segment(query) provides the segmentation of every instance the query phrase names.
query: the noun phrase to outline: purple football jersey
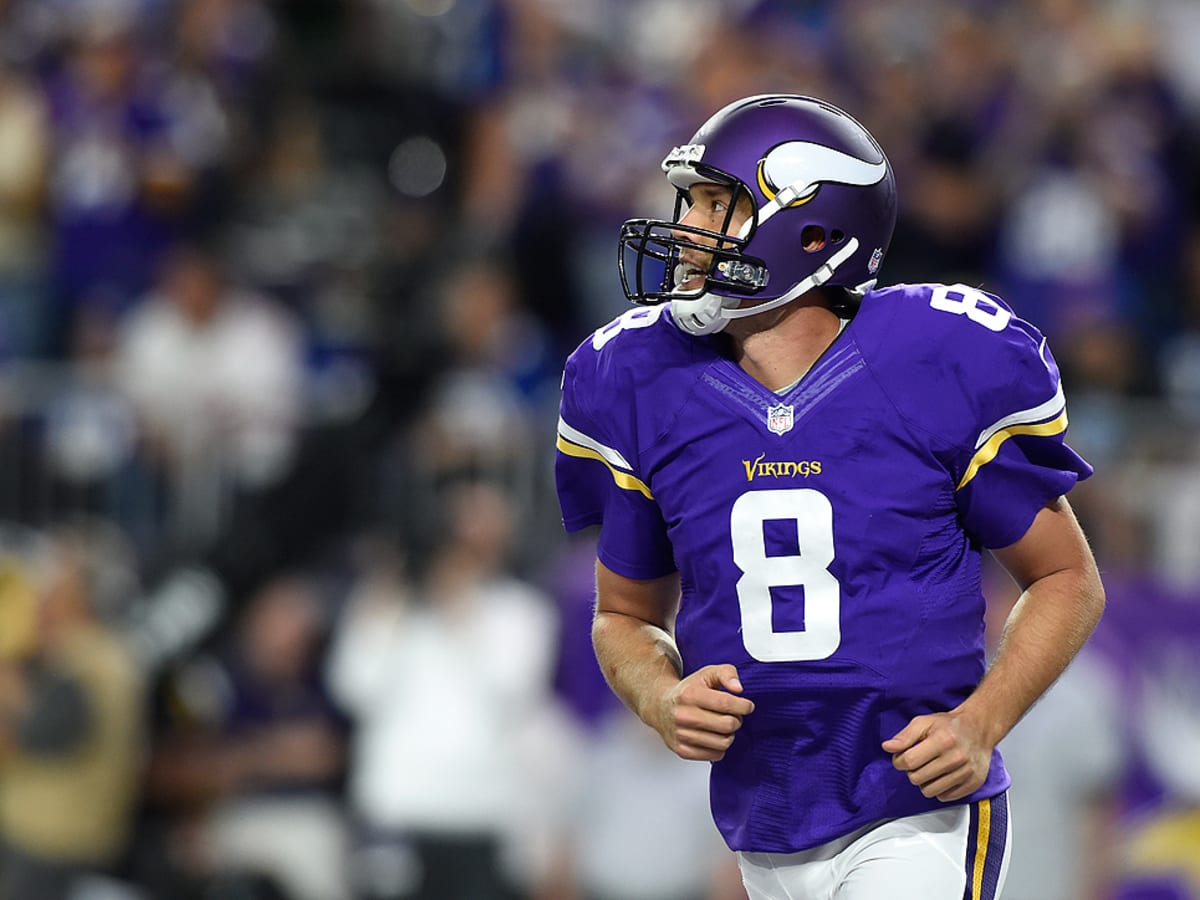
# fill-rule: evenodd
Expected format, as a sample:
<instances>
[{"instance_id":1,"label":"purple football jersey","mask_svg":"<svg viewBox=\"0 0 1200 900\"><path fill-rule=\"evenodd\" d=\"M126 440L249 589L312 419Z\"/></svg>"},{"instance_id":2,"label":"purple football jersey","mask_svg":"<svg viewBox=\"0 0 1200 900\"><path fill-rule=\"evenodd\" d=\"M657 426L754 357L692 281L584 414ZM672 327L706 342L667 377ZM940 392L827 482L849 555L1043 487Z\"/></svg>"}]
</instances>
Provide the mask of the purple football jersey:
<instances>
[{"instance_id":1,"label":"purple football jersey","mask_svg":"<svg viewBox=\"0 0 1200 900\"><path fill-rule=\"evenodd\" d=\"M754 710L711 775L711 805L717 825L735 851L790 852L817 846L876 820L919 813L943 805L921 795L879 746L916 715L949 710L965 700L985 670L981 551L1011 544L1023 535L1040 509L1092 471L1063 441L1067 423L1058 370L1042 336L995 297L966 286L908 285L868 293L853 320L798 385L780 395L767 390L722 353L723 337L692 338L674 327L664 307L634 308L598 331L572 354L565 368L555 472L566 529L602 524L597 553L604 565L626 577L646 580L680 570L683 593L674 630L687 673L711 664L734 663ZM1009 778L997 753L985 785L962 803L993 796L1007 788Z\"/></svg>"}]
</instances>

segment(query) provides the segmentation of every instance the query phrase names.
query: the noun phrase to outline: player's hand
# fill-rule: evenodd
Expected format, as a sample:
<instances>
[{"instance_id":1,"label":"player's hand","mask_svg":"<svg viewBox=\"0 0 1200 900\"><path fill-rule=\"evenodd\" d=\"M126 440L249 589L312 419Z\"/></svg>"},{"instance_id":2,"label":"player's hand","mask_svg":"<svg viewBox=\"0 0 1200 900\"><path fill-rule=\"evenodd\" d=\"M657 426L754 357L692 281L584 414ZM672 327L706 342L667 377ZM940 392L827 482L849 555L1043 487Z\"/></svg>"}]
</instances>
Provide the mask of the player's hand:
<instances>
[{"instance_id":1,"label":"player's hand","mask_svg":"<svg viewBox=\"0 0 1200 900\"><path fill-rule=\"evenodd\" d=\"M753 702L739 695L744 691L734 665L705 666L678 682L660 700L653 725L671 750L684 759L715 761L723 758L743 720L754 708Z\"/></svg>"},{"instance_id":2,"label":"player's hand","mask_svg":"<svg viewBox=\"0 0 1200 900\"><path fill-rule=\"evenodd\" d=\"M908 774L908 778L927 797L949 802L967 797L982 786L989 772L994 744L987 739L982 728L959 710L914 717L904 729L882 744L882 749L892 755L895 768Z\"/></svg>"}]
</instances>

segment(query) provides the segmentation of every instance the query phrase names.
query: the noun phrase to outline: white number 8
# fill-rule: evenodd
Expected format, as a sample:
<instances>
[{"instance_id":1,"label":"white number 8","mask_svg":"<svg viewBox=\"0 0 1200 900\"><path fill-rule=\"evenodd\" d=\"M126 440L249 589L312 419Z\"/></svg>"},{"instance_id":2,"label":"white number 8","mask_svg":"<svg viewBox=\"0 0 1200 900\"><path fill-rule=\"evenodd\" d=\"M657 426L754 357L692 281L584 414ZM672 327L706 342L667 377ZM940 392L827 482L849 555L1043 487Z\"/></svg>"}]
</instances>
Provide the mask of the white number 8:
<instances>
[{"instance_id":1,"label":"white number 8","mask_svg":"<svg viewBox=\"0 0 1200 900\"><path fill-rule=\"evenodd\" d=\"M624 331L645 328L654 325L661 316L667 305L663 304L658 306L636 307L628 310L611 322L595 331L592 338L592 345L594 350L599 351L610 341Z\"/></svg>"},{"instance_id":2,"label":"white number 8","mask_svg":"<svg viewBox=\"0 0 1200 900\"><path fill-rule=\"evenodd\" d=\"M960 284L950 286L940 285L935 289L929 303L935 309L966 316L972 321L985 327L994 332L1003 331L1012 319L1012 314L980 290Z\"/></svg>"},{"instance_id":3,"label":"white number 8","mask_svg":"<svg viewBox=\"0 0 1200 900\"><path fill-rule=\"evenodd\" d=\"M736 584L745 648L755 660L770 662L826 659L840 645L840 585L827 568L834 559L832 507L828 498L815 489L800 489L749 491L738 498L731 509L731 533L734 562L742 573ZM773 626L771 587L804 586L804 629L799 631L776 631ZM763 523L769 520L795 521L800 552L794 555L767 556Z\"/></svg>"}]
</instances>

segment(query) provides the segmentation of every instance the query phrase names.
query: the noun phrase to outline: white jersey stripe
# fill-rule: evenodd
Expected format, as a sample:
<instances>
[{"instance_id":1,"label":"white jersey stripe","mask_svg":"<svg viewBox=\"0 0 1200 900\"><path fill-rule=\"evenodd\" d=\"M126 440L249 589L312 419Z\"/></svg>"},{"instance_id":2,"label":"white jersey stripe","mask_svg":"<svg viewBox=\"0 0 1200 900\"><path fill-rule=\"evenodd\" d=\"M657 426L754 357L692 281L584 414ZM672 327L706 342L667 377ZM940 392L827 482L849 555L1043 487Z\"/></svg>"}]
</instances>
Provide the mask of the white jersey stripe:
<instances>
[{"instance_id":1,"label":"white jersey stripe","mask_svg":"<svg viewBox=\"0 0 1200 900\"><path fill-rule=\"evenodd\" d=\"M612 465L629 471L633 468L627 461L620 452L597 441L567 424L560 416L558 422L558 434L574 443L591 449Z\"/></svg>"},{"instance_id":2,"label":"white jersey stripe","mask_svg":"<svg viewBox=\"0 0 1200 900\"><path fill-rule=\"evenodd\" d=\"M976 450L985 445L993 435L1013 425L1030 424L1057 417L1065 407L1065 398L1061 383L1060 383L1054 396L1049 400L1035 407L1015 412L1003 418L982 432L975 445Z\"/></svg>"}]
</instances>

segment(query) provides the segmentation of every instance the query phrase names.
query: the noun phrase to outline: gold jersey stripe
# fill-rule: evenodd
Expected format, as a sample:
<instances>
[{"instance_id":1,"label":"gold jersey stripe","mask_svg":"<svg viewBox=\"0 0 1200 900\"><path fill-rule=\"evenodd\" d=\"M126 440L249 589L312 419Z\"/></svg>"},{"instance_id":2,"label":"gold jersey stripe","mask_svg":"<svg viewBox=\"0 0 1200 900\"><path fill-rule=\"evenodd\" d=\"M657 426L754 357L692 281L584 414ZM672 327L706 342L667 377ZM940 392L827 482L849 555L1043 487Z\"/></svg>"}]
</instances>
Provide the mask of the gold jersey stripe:
<instances>
[{"instance_id":1,"label":"gold jersey stripe","mask_svg":"<svg viewBox=\"0 0 1200 900\"><path fill-rule=\"evenodd\" d=\"M556 443L558 450L570 456L580 458L593 459L601 462L608 468L617 486L626 490L636 490L642 494L648 499L654 499L646 484L631 474L620 470L616 468L596 450L569 442L560 434Z\"/></svg>"},{"instance_id":2,"label":"gold jersey stripe","mask_svg":"<svg viewBox=\"0 0 1200 900\"><path fill-rule=\"evenodd\" d=\"M1048 422L1035 425L1015 425L1001 430L992 435L973 457L957 487L960 490L972 480L981 468L995 458L1002 444L1010 438L1022 435L1045 436L1057 434L1066 430L1068 422L1065 409L1058 417Z\"/></svg>"},{"instance_id":3,"label":"gold jersey stripe","mask_svg":"<svg viewBox=\"0 0 1200 900\"><path fill-rule=\"evenodd\" d=\"M614 448L606 446L593 438L569 425L560 415L558 422L558 434L575 444L590 448L598 453L613 466L620 469L629 470L633 468L621 453Z\"/></svg>"},{"instance_id":4,"label":"gold jersey stripe","mask_svg":"<svg viewBox=\"0 0 1200 900\"><path fill-rule=\"evenodd\" d=\"M983 880L990 835L991 803L990 799L985 799L978 803L979 818L976 842L976 854L972 881L971 900L981 900L982 896Z\"/></svg>"}]
</instances>

